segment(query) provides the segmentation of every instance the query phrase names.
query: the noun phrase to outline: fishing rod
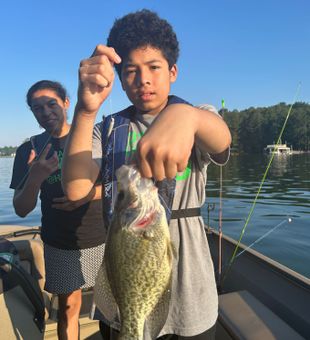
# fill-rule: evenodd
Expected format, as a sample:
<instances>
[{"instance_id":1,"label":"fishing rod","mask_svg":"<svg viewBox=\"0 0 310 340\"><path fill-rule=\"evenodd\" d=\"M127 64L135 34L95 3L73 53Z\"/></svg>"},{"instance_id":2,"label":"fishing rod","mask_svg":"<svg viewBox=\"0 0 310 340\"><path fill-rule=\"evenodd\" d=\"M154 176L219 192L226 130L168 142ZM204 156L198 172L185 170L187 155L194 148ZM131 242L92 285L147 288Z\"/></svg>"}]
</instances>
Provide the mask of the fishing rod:
<instances>
[{"instance_id":1,"label":"fishing rod","mask_svg":"<svg viewBox=\"0 0 310 340\"><path fill-rule=\"evenodd\" d=\"M220 188L219 207L219 225L218 229L219 235L219 240L218 263L218 285L219 289L221 288L221 284L222 268L222 188L223 177L222 172L222 168L220 165Z\"/></svg>"},{"instance_id":2,"label":"fishing rod","mask_svg":"<svg viewBox=\"0 0 310 340\"><path fill-rule=\"evenodd\" d=\"M221 288L222 266L222 201L223 183L223 179L222 166L220 166L220 188L219 197L219 229L218 227L219 235L219 242L218 249L219 247L218 256L218 285L219 291ZM223 98L221 101L221 105L223 112L222 117L224 121L224 116L225 110L224 112L225 106L225 101Z\"/></svg>"},{"instance_id":3,"label":"fishing rod","mask_svg":"<svg viewBox=\"0 0 310 340\"><path fill-rule=\"evenodd\" d=\"M208 215L207 216L207 232L210 233L210 212L214 210L215 208L215 203L208 203L207 206Z\"/></svg>"},{"instance_id":4,"label":"fishing rod","mask_svg":"<svg viewBox=\"0 0 310 340\"><path fill-rule=\"evenodd\" d=\"M35 156L34 160L38 160L41 156L44 151L51 140L52 136L52 135L56 129L56 126L54 129L49 135L44 145L43 146L41 151ZM19 190L23 184L29 174L30 170L30 166L28 166L28 168L25 174L20 181L16 188L16 190Z\"/></svg>"},{"instance_id":5,"label":"fishing rod","mask_svg":"<svg viewBox=\"0 0 310 340\"><path fill-rule=\"evenodd\" d=\"M246 229L248 225L252 215L255 207L262 188L275 155L281 142L282 135L285 129L288 120L292 110L292 108L296 101L296 99L299 93L301 85L301 82L299 82L297 88L292 104L290 106L284 122L278 138L274 149L272 153L266 169L264 173L260 184L252 205L242 230L238 241L228 265L227 269L224 275L223 276L221 284L223 284L235 259L242 239L244 235Z\"/></svg>"}]
</instances>

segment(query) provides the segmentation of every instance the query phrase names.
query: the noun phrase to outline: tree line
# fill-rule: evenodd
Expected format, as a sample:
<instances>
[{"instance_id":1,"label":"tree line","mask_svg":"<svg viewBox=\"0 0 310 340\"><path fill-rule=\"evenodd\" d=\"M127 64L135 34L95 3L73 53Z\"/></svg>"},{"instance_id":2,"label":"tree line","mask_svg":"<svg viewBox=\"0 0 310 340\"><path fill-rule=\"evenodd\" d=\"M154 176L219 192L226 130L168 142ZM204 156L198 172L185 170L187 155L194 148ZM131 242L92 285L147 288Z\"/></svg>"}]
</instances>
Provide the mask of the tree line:
<instances>
[{"instance_id":1,"label":"tree line","mask_svg":"<svg viewBox=\"0 0 310 340\"><path fill-rule=\"evenodd\" d=\"M230 111L227 109L220 110L221 115L223 116L231 131L232 137L232 146L234 151L240 153L262 153L267 144L272 144L277 142L279 136L287 115L289 111L290 105L285 103L280 103L276 105L268 107L260 107L256 108L252 107L241 111L236 110ZM295 150L306 151L310 151L310 105L303 102L296 102L293 106L286 126L282 136L282 142L285 142Z\"/></svg>"},{"instance_id":2,"label":"tree line","mask_svg":"<svg viewBox=\"0 0 310 340\"><path fill-rule=\"evenodd\" d=\"M18 147L19 146L3 146L5 147L0 147L0 156L11 156L15 154ZM27 138L21 143L24 143L30 140L28 139L30 138Z\"/></svg>"},{"instance_id":3,"label":"tree line","mask_svg":"<svg viewBox=\"0 0 310 340\"><path fill-rule=\"evenodd\" d=\"M227 109L220 110L221 115L223 116L231 131L232 137L232 143L233 151L240 153L262 153L267 144L272 144L276 142L279 136L289 110L290 105L285 103L280 103L276 105L268 107L260 107L256 108L252 107L240 111L236 110L230 111ZM282 136L282 142L287 142L288 146L292 146L294 150L306 151L310 151L310 105L303 102L298 102L293 105L286 127ZM4 156L8 156L15 153L17 147L10 146L0 147L0 155Z\"/></svg>"},{"instance_id":4,"label":"tree line","mask_svg":"<svg viewBox=\"0 0 310 340\"><path fill-rule=\"evenodd\" d=\"M5 147L0 147L0 156L12 156L10 155L15 154L17 147L9 146L3 146Z\"/></svg>"}]
</instances>

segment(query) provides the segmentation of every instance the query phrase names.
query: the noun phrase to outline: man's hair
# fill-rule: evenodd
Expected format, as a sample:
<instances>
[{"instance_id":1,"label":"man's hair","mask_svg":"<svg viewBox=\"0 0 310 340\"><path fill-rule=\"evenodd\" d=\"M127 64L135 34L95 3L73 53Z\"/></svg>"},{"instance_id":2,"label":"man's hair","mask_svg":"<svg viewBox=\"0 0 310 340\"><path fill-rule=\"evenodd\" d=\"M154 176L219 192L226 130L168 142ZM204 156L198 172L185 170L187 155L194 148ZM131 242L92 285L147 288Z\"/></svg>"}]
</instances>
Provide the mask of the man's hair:
<instances>
[{"instance_id":1,"label":"man's hair","mask_svg":"<svg viewBox=\"0 0 310 340\"><path fill-rule=\"evenodd\" d=\"M26 100L29 107L31 108L31 103L33 94L39 90L43 90L46 89L54 91L57 96L62 99L64 103L67 97L68 97L66 89L58 82L47 80L41 80L32 85L29 89L26 96Z\"/></svg>"},{"instance_id":2,"label":"man's hair","mask_svg":"<svg viewBox=\"0 0 310 340\"><path fill-rule=\"evenodd\" d=\"M176 63L179 55L179 44L175 33L171 25L165 20L160 18L156 13L146 9L128 14L121 18L116 20L110 31L107 41L107 45L114 48L116 52L122 59L122 61L127 58L130 52L136 49L149 46L160 50L167 61L170 68ZM122 63L120 64L115 64L115 67L120 78L121 78L121 73Z\"/></svg>"}]
</instances>

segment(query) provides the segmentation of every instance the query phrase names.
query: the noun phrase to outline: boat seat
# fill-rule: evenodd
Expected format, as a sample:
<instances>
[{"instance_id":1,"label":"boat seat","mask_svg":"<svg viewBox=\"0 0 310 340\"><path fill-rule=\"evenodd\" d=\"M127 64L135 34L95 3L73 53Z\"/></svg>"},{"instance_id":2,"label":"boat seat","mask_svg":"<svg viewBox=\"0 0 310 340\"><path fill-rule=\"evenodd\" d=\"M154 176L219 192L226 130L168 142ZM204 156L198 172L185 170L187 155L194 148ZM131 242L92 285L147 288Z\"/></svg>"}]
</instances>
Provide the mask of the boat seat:
<instances>
[{"instance_id":1,"label":"boat seat","mask_svg":"<svg viewBox=\"0 0 310 340\"><path fill-rule=\"evenodd\" d=\"M33 339L43 339L44 334L39 329L48 318L49 312L51 295L44 290L45 276L45 272L43 256L43 246L40 238L22 237L1 238L1 244L0 251L1 255L0 260L0 317L1 321L0 334L0 339L20 339L24 338ZM39 316L39 322L36 321L36 316Z\"/></svg>"},{"instance_id":2,"label":"boat seat","mask_svg":"<svg viewBox=\"0 0 310 340\"><path fill-rule=\"evenodd\" d=\"M217 334L216 338L222 340L229 339L252 340L300 340L305 338L300 335L284 321L247 291L240 291L219 295L219 315L217 329Z\"/></svg>"},{"instance_id":3,"label":"boat seat","mask_svg":"<svg viewBox=\"0 0 310 340\"><path fill-rule=\"evenodd\" d=\"M43 245L40 236L40 230L38 227L28 228L16 226L8 226L0 233L0 339L27 339L35 340L52 339L57 339L57 324L58 300L56 296L44 291L45 279L44 252ZM79 322L81 339L100 339L98 321L89 319L89 313L92 303L93 289L84 289L82 292L82 304ZM45 331L43 334L41 326L45 324ZM36 319L37 315L41 316L39 323ZM9 263L5 262L10 258Z\"/></svg>"},{"instance_id":4,"label":"boat seat","mask_svg":"<svg viewBox=\"0 0 310 340\"><path fill-rule=\"evenodd\" d=\"M44 290L45 280L45 268L44 261L43 244L40 239L16 239L11 241L17 249L20 261L20 265L33 277L38 284L42 293L46 309L45 318L47 320L49 316L49 312L52 295Z\"/></svg>"}]
</instances>

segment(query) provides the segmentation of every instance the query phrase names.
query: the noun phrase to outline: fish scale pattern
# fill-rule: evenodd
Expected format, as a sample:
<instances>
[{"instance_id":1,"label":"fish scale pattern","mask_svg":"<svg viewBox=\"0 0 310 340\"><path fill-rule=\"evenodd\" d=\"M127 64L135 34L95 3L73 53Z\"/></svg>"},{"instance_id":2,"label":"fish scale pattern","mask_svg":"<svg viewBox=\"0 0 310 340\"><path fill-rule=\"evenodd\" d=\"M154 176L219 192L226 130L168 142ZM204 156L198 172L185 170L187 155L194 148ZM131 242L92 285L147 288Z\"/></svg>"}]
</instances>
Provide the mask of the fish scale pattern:
<instances>
[{"instance_id":1,"label":"fish scale pattern","mask_svg":"<svg viewBox=\"0 0 310 340\"><path fill-rule=\"evenodd\" d=\"M111 235L111 238L106 250L106 255L110 260L106 263L108 276L112 291L121 313L121 336L125 339L141 339L145 320L160 300L160 298L168 288L171 274L171 251L168 227L165 220L159 218L156 226L153 230L153 234L151 238L146 237L142 234L138 235L130 229L121 229L116 233ZM122 270L115 270L120 267ZM162 211L163 216L166 213Z\"/></svg>"},{"instance_id":2,"label":"fish scale pattern","mask_svg":"<svg viewBox=\"0 0 310 340\"><path fill-rule=\"evenodd\" d=\"M103 263L96 281L95 292L95 302L99 310L109 322L111 326L120 330L120 340L142 340L145 330L154 340L164 325L169 311L172 261L173 253L165 210L159 199L157 189L151 180L142 178L138 170L130 166L123 166L118 170L117 177L119 192L107 238L104 259Z\"/></svg>"}]
</instances>

